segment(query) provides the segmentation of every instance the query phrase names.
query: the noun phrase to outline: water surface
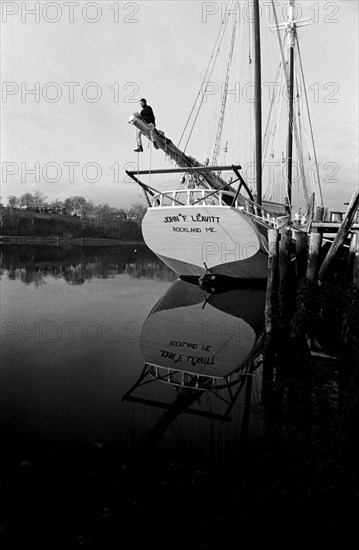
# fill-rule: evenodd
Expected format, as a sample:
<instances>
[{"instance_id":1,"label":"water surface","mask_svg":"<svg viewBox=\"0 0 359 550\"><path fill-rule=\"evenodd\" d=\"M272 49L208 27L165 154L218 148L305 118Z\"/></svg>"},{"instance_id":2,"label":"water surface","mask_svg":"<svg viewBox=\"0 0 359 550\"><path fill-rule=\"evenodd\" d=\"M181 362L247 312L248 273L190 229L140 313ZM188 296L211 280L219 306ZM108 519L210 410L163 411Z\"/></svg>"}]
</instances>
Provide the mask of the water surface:
<instances>
[{"instance_id":1,"label":"water surface","mask_svg":"<svg viewBox=\"0 0 359 550\"><path fill-rule=\"evenodd\" d=\"M261 368L244 378L242 368L254 350L262 332L264 297L264 290L233 290L210 296L193 283L181 281L141 244L108 248L77 248L3 247L1 273L2 364L1 371L1 438L5 452L2 457L4 482L16 487L25 472L32 480L31 496L41 495L35 507L46 508L54 500L61 502L63 495L60 488L65 479L72 480L66 492L66 499L79 498L74 488L87 470L93 477L98 469L111 478L139 463L149 467L148 476L154 480L157 467L172 468L176 465L202 474L235 470L240 449L242 432L258 430L258 419L251 409L259 400L261 384ZM23 499L26 490L20 483L20 488L9 491L12 514L8 520L10 525L16 525L18 510L16 490ZM97 480L95 493L106 494L105 485ZM86 495L94 481L84 483Z\"/></svg>"}]
</instances>

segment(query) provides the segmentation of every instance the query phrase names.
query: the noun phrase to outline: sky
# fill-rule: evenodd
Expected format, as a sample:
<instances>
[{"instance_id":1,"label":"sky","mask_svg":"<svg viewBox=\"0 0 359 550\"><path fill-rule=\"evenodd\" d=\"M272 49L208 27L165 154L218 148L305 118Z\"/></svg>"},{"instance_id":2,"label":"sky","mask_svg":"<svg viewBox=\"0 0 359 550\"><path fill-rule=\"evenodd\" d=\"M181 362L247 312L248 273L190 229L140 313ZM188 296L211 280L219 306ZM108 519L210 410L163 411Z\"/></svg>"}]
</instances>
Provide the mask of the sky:
<instances>
[{"instance_id":1,"label":"sky","mask_svg":"<svg viewBox=\"0 0 359 550\"><path fill-rule=\"evenodd\" d=\"M1 67L2 91L1 114L1 201L5 204L9 196L40 191L51 201L79 195L98 204L127 208L136 203L145 203L143 194L125 174L125 169L141 169L173 167L163 152L154 150L144 142L144 152L140 155L134 152L136 145L134 128L128 122L129 115L140 110L139 99L145 97L155 112L157 126L177 145L199 90L218 32L224 19L227 2L168 0L129 1L1 2ZM358 0L316 1L298 0L298 19L312 18L313 24L298 29L310 110L325 204L331 209L343 210L358 185ZM274 82L279 53L275 34L267 29L270 23L269 1L260 1L261 16L264 117L268 111L270 82ZM211 154L208 150L209 138L216 134L208 100L186 152L202 161ZM235 131L239 136L248 136L252 105L245 97L250 79L245 69L238 78L238 97L232 93L232 104L228 103L232 121L240 107L248 109ZM249 0L237 3L231 17L236 17L243 34L242 47L247 57L251 49L247 36L251 14ZM249 158L242 144L227 162L248 162ZM288 2L276 1L278 18L282 22ZM220 81L219 73L213 73L211 80L216 86Z\"/></svg>"}]
</instances>

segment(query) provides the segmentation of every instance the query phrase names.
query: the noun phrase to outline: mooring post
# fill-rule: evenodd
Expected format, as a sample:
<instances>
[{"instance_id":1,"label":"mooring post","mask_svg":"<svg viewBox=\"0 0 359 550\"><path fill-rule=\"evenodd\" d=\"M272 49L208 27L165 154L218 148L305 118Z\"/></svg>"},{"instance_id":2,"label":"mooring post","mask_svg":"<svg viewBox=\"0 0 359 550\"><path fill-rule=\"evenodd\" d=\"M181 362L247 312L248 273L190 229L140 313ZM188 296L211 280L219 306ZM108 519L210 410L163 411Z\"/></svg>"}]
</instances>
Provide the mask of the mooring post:
<instances>
[{"instance_id":1,"label":"mooring post","mask_svg":"<svg viewBox=\"0 0 359 550\"><path fill-rule=\"evenodd\" d=\"M315 215L315 221L320 221L326 218L324 217L328 214L327 209L322 206L317 206L316 212Z\"/></svg>"},{"instance_id":2,"label":"mooring post","mask_svg":"<svg viewBox=\"0 0 359 550\"><path fill-rule=\"evenodd\" d=\"M278 329L281 335L281 343L277 350L276 371L277 377L281 377L285 372L287 363L289 344L289 328L291 301L292 301L291 292L291 254L292 232L291 228L287 224L280 229L279 254L279 271L278 292L277 309L276 313L278 318Z\"/></svg>"},{"instance_id":3,"label":"mooring post","mask_svg":"<svg viewBox=\"0 0 359 550\"><path fill-rule=\"evenodd\" d=\"M322 241L322 233L316 229L312 229L310 236L308 256L307 263L306 276L309 280L313 282L316 280L318 269L319 252L321 247ZM325 213L325 209L318 206L316 212L315 217L315 221L318 222L322 220Z\"/></svg>"},{"instance_id":4,"label":"mooring post","mask_svg":"<svg viewBox=\"0 0 359 550\"><path fill-rule=\"evenodd\" d=\"M355 235L355 251L353 265L353 283L355 287L359 288L359 233L357 230L353 235L352 239L353 239Z\"/></svg>"},{"instance_id":5,"label":"mooring post","mask_svg":"<svg viewBox=\"0 0 359 550\"><path fill-rule=\"evenodd\" d=\"M324 279L327 271L335 257L337 252L344 242L349 232L359 207L359 190L353 194L346 213L343 220L341 225L336 235L326 256L320 269L318 277L321 282Z\"/></svg>"},{"instance_id":6,"label":"mooring post","mask_svg":"<svg viewBox=\"0 0 359 550\"><path fill-rule=\"evenodd\" d=\"M280 281L287 277L290 265L290 255L291 241L292 231L290 227L285 225L281 228L280 233L279 256L279 271Z\"/></svg>"},{"instance_id":7,"label":"mooring post","mask_svg":"<svg viewBox=\"0 0 359 550\"><path fill-rule=\"evenodd\" d=\"M347 262L345 272L345 281L347 285L352 282L354 278L354 266L358 237L359 239L358 231L353 231L351 235L349 248Z\"/></svg>"},{"instance_id":8,"label":"mooring post","mask_svg":"<svg viewBox=\"0 0 359 550\"><path fill-rule=\"evenodd\" d=\"M278 314L281 327L284 328L287 324L288 307L290 302L290 277L291 255L291 245L292 231L289 226L285 225L280 230L279 253L279 309Z\"/></svg>"},{"instance_id":9,"label":"mooring post","mask_svg":"<svg viewBox=\"0 0 359 550\"><path fill-rule=\"evenodd\" d=\"M309 249L307 265L306 276L309 280L313 282L316 280L318 269L319 252L321 247L322 239L322 234L316 231L312 231L310 235Z\"/></svg>"},{"instance_id":10,"label":"mooring post","mask_svg":"<svg viewBox=\"0 0 359 550\"><path fill-rule=\"evenodd\" d=\"M276 278L278 259L278 249L279 233L277 229L268 229L268 265L267 288L266 294L265 315L265 329L267 334L272 333L273 323L273 301Z\"/></svg>"},{"instance_id":11,"label":"mooring post","mask_svg":"<svg viewBox=\"0 0 359 550\"><path fill-rule=\"evenodd\" d=\"M263 385L265 386L268 382L273 381L273 374L274 370L273 359L273 341L272 343L273 332L274 301L277 275L278 259L278 251L279 233L278 229L268 229L268 264L267 283L265 307L265 331L263 373Z\"/></svg>"},{"instance_id":12,"label":"mooring post","mask_svg":"<svg viewBox=\"0 0 359 550\"><path fill-rule=\"evenodd\" d=\"M306 231L298 231L298 229L295 233L296 253L296 276L298 280L305 277L306 271L307 260L308 246L308 235Z\"/></svg>"}]
</instances>

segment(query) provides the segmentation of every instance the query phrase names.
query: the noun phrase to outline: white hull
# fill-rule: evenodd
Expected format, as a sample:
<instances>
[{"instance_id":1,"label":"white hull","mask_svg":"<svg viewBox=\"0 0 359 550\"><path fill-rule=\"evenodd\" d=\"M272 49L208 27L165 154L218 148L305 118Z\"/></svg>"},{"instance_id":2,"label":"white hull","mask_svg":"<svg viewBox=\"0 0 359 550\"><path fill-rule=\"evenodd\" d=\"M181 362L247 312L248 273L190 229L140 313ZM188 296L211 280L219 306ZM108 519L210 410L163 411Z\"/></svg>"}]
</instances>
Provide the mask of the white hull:
<instances>
[{"instance_id":1,"label":"white hull","mask_svg":"<svg viewBox=\"0 0 359 550\"><path fill-rule=\"evenodd\" d=\"M259 227L247 213L242 210L224 205L183 205L176 207L172 206L150 207L143 218L142 231L145 242L150 249L168 266L180 276L201 276L208 270L212 274L245 279L263 279L267 277L267 246L266 231L260 232Z\"/></svg>"}]
</instances>

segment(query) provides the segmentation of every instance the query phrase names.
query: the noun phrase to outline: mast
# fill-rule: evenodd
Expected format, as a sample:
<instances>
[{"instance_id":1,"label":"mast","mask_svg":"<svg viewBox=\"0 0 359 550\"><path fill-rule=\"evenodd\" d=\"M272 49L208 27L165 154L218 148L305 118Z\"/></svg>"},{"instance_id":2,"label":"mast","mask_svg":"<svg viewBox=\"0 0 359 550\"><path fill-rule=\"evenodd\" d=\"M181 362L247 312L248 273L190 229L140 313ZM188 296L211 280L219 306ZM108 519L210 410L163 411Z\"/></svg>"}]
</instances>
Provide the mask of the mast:
<instances>
[{"instance_id":1,"label":"mast","mask_svg":"<svg viewBox=\"0 0 359 550\"><path fill-rule=\"evenodd\" d=\"M288 100L288 121L287 154L287 194L289 206L291 205L292 199L292 177L293 155L293 133L298 141L298 135L295 123L294 114L294 45L297 38L296 28L313 23L311 18L301 19L295 19L294 15L295 4L294 0L288 0L287 11L287 20L283 23L278 24L274 3L272 0L273 10L276 22L277 23L269 28L277 31L280 49L282 57L282 63L287 84ZM279 30L284 30L289 37L289 56L288 63L286 65ZM303 181L306 179L303 176Z\"/></svg>"},{"instance_id":2,"label":"mast","mask_svg":"<svg viewBox=\"0 0 359 550\"><path fill-rule=\"evenodd\" d=\"M262 119L261 96L261 59L260 36L260 25L259 4L259 0L253 0L254 18L254 49L255 69L255 73L254 77L255 81L255 139L256 163L255 161L256 169L256 201L260 206L262 203Z\"/></svg>"},{"instance_id":3,"label":"mast","mask_svg":"<svg viewBox=\"0 0 359 550\"><path fill-rule=\"evenodd\" d=\"M288 11L288 21L289 43L289 72L288 95L289 106L288 117L288 128L287 151L287 192L289 204L291 206L292 198L292 176L293 154L293 119L294 111L293 113L294 101L294 41L296 29L294 18L294 0L289 0Z\"/></svg>"}]
</instances>

